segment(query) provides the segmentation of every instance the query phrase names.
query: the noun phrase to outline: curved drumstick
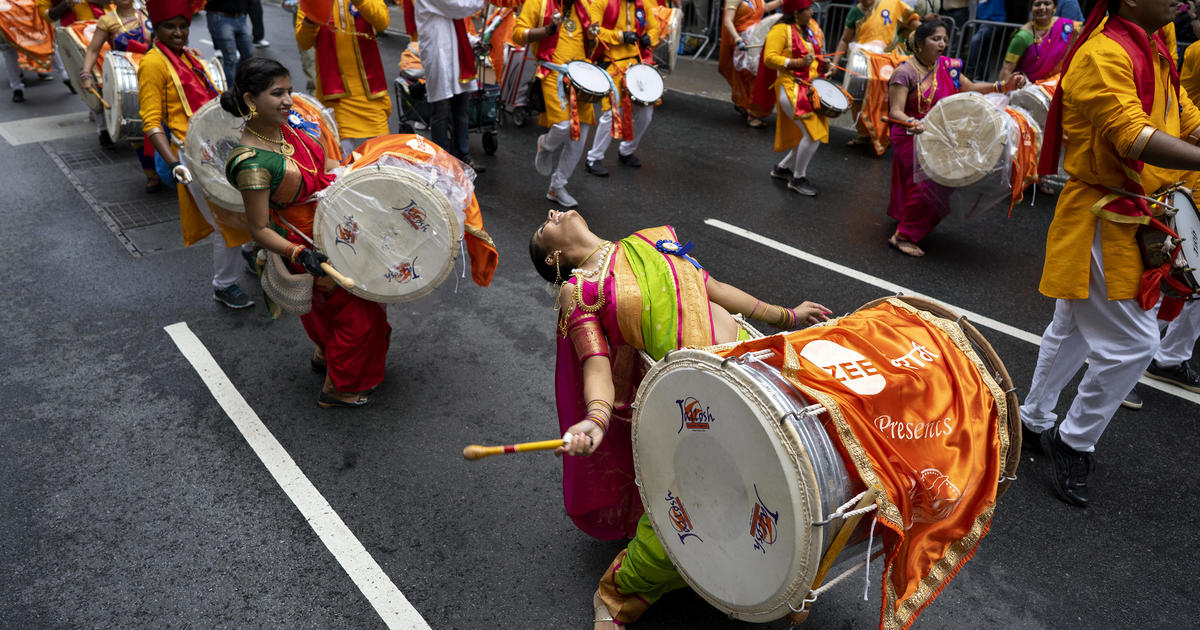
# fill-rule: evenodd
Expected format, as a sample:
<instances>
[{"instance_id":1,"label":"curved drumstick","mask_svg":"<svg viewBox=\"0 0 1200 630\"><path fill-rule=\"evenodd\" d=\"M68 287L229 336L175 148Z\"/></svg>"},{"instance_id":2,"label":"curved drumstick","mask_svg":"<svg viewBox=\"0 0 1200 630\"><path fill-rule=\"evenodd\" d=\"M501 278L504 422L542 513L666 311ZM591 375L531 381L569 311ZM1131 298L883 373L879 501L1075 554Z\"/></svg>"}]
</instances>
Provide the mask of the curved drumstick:
<instances>
[{"instance_id":1,"label":"curved drumstick","mask_svg":"<svg viewBox=\"0 0 1200 630\"><path fill-rule=\"evenodd\" d=\"M100 92L99 92L94 88L90 88L90 92L97 98L105 109L111 109L110 105L105 101Z\"/></svg>"},{"instance_id":2,"label":"curved drumstick","mask_svg":"<svg viewBox=\"0 0 1200 630\"><path fill-rule=\"evenodd\" d=\"M462 453L465 460L476 460L493 455L532 451L551 450L567 444L567 440L560 438L557 439L533 442L529 442L500 446L492 446L470 445L464 448Z\"/></svg>"},{"instance_id":3,"label":"curved drumstick","mask_svg":"<svg viewBox=\"0 0 1200 630\"><path fill-rule=\"evenodd\" d=\"M354 279L345 276L340 273L328 262L322 262L319 267L336 282L344 288L348 290L353 289L355 285Z\"/></svg>"}]
</instances>

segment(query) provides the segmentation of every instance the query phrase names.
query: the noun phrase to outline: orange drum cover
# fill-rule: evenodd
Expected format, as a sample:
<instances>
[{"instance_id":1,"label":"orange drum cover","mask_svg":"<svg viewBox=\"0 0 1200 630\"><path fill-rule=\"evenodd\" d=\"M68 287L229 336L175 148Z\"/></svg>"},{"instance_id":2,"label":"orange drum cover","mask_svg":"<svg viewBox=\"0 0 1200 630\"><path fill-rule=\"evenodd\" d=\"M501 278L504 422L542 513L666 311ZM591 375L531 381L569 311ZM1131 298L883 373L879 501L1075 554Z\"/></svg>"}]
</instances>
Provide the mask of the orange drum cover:
<instances>
[{"instance_id":1,"label":"orange drum cover","mask_svg":"<svg viewBox=\"0 0 1200 630\"><path fill-rule=\"evenodd\" d=\"M51 26L43 18L37 9L35 0L0 0L0 31L6 41L18 51L21 66L33 71L46 72L50 71L53 57L53 32Z\"/></svg>"},{"instance_id":2,"label":"orange drum cover","mask_svg":"<svg viewBox=\"0 0 1200 630\"><path fill-rule=\"evenodd\" d=\"M86 51L90 44L95 31L97 20L74 21L68 28L72 31L73 37L78 40L84 51ZM110 44L107 42L103 44L97 59L96 66L93 70L94 74L99 78L105 55L110 51Z\"/></svg>"}]
</instances>

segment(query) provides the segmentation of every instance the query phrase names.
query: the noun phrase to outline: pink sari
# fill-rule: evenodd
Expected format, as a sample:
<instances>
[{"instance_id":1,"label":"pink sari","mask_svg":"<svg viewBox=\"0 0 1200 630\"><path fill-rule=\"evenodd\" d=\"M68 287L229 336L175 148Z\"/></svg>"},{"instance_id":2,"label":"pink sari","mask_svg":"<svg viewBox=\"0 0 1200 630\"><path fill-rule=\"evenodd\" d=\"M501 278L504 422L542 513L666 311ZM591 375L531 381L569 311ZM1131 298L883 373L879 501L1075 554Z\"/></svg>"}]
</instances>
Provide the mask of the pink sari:
<instances>
[{"instance_id":1,"label":"pink sari","mask_svg":"<svg viewBox=\"0 0 1200 630\"><path fill-rule=\"evenodd\" d=\"M1016 67L1016 71L1025 74L1030 81L1037 81L1051 76L1059 72L1061 63L1065 58L1069 50L1074 30L1074 22L1068 18L1060 17L1050 26L1050 31L1042 42L1032 43L1018 61Z\"/></svg>"},{"instance_id":2,"label":"pink sari","mask_svg":"<svg viewBox=\"0 0 1200 630\"><path fill-rule=\"evenodd\" d=\"M949 195L952 190L927 179L918 182L914 180L915 157L913 136L902 125L891 125L890 137L893 147L893 165L888 216L900 222L897 231L902 237L915 243L929 234L949 211ZM920 120L937 101L958 92L961 60L940 56L932 76L918 77L914 66L908 60L897 69L890 82L909 86L905 110L906 115Z\"/></svg>"}]
</instances>

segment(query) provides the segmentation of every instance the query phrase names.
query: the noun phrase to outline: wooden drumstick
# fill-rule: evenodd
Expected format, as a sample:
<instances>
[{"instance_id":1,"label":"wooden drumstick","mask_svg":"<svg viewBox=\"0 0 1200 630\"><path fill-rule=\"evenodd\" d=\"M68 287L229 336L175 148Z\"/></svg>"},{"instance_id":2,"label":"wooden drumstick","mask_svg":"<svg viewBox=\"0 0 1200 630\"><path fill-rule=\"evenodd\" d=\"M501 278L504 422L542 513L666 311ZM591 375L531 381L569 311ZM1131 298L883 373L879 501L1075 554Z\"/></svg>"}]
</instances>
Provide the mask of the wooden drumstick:
<instances>
[{"instance_id":1,"label":"wooden drumstick","mask_svg":"<svg viewBox=\"0 0 1200 630\"><path fill-rule=\"evenodd\" d=\"M322 262L319 267L336 282L344 288L348 290L353 289L355 285L354 279L345 276L340 273L328 262Z\"/></svg>"},{"instance_id":2,"label":"wooden drumstick","mask_svg":"<svg viewBox=\"0 0 1200 630\"><path fill-rule=\"evenodd\" d=\"M110 105L107 103L100 93L94 88L90 88L90 92L97 98L105 109L111 109Z\"/></svg>"},{"instance_id":3,"label":"wooden drumstick","mask_svg":"<svg viewBox=\"0 0 1200 630\"><path fill-rule=\"evenodd\" d=\"M915 128L916 124L905 121L894 119L887 116L884 116L880 118L883 122L897 125L908 128Z\"/></svg>"},{"instance_id":4,"label":"wooden drumstick","mask_svg":"<svg viewBox=\"0 0 1200 630\"><path fill-rule=\"evenodd\" d=\"M493 455L533 451L552 450L567 444L567 440L563 438L556 439L499 446L492 446L470 445L464 448L462 453L465 460L476 460Z\"/></svg>"}]
</instances>

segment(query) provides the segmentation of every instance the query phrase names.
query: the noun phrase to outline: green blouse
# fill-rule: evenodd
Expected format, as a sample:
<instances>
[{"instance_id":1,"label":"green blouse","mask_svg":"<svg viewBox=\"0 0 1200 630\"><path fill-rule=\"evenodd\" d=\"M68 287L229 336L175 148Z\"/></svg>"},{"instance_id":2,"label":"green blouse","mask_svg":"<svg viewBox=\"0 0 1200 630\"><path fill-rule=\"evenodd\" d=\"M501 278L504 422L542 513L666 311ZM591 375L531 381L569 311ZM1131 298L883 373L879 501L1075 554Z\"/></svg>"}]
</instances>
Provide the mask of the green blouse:
<instances>
[{"instance_id":1,"label":"green blouse","mask_svg":"<svg viewBox=\"0 0 1200 630\"><path fill-rule=\"evenodd\" d=\"M301 174L296 164L280 153L239 144L230 154L226 164L226 177L230 184L241 191L256 190L271 190L269 206L274 210L284 209L301 201L308 196L308 191L304 190Z\"/></svg>"}]
</instances>

